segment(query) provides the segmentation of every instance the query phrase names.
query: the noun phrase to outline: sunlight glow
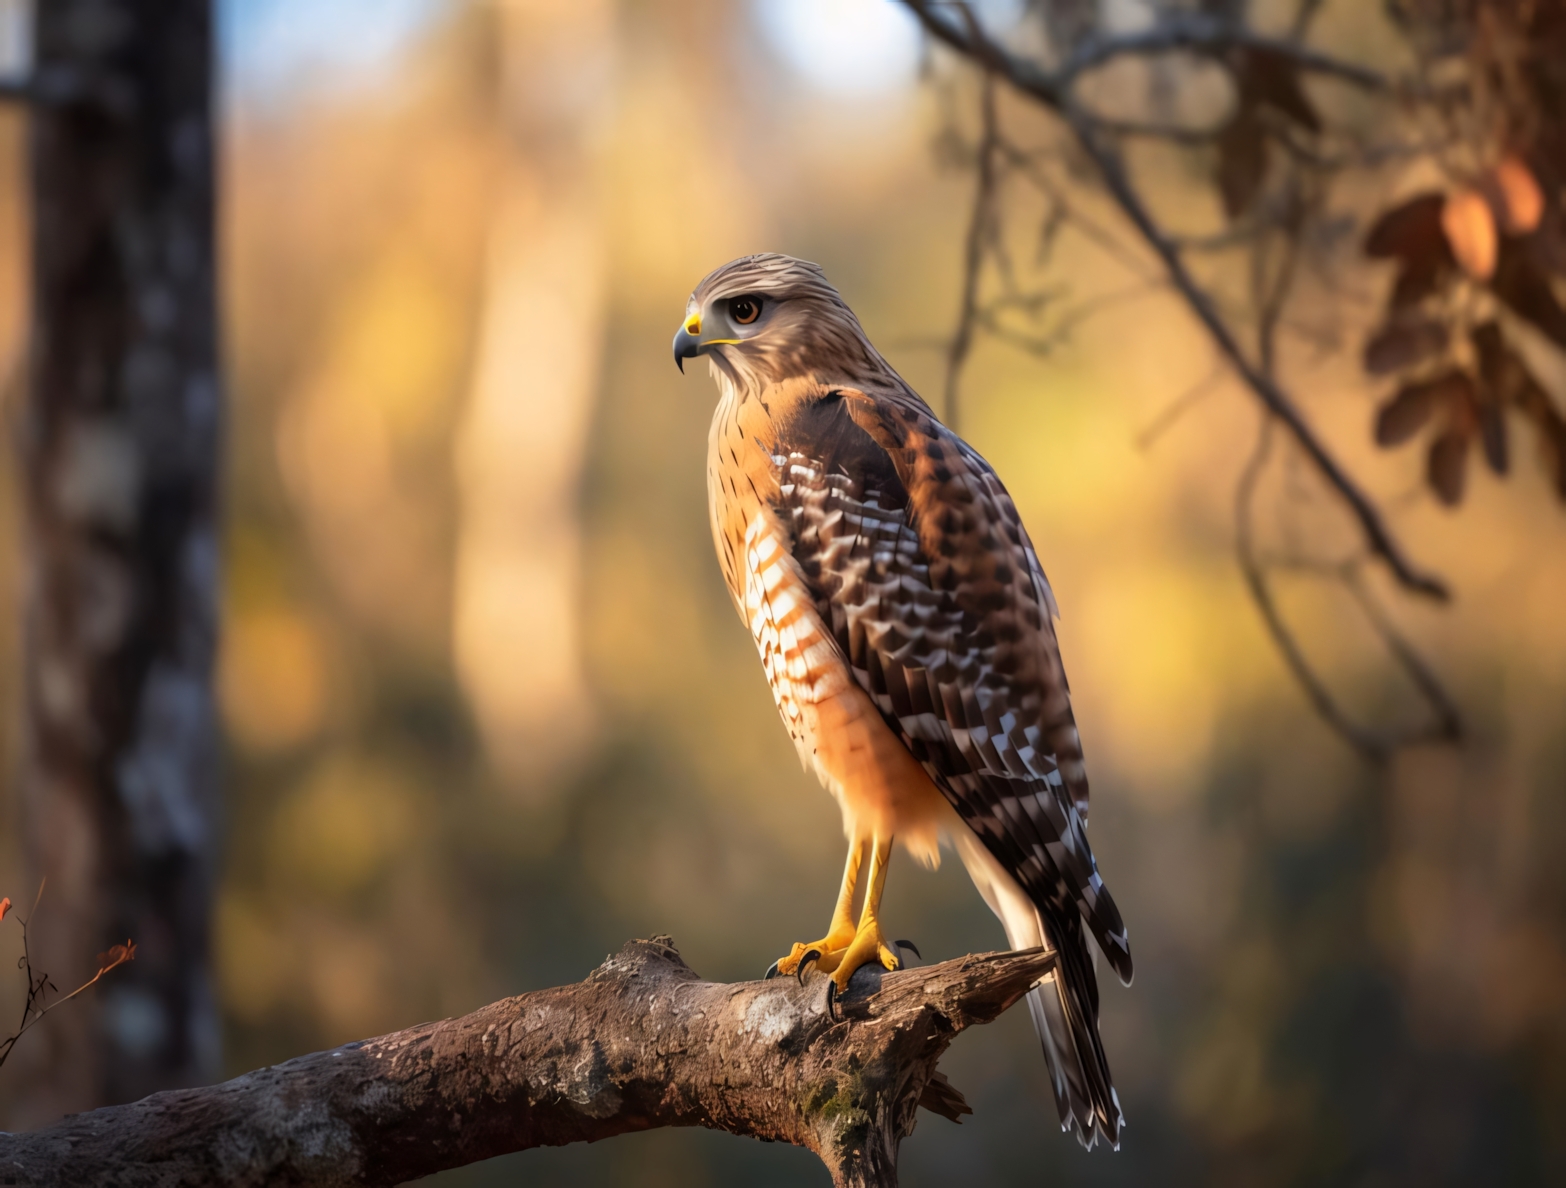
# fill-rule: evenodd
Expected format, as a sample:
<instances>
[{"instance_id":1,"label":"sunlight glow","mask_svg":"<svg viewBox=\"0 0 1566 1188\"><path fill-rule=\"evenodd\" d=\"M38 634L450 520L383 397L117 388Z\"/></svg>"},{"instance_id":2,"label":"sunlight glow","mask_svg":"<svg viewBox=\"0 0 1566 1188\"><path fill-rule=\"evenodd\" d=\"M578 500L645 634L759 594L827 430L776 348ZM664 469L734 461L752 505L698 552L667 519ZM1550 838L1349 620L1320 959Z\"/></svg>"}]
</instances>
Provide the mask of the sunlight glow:
<instances>
[{"instance_id":1,"label":"sunlight glow","mask_svg":"<svg viewBox=\"0 0 1566 1188\"><path fill-rule=\"evenodd\" d=\"M336 88L370 81L400 58L402 52L448 8L448 0L220 0L219 11L221 44L228 83L246 97L271 102L285 101L302 83L307 89Z\"/></svg>"},{"instance_id":2,"label":"sunlight glow","mask_svg":"<svg viewBox=\"0 0 1566 1188\"><path fill-rule=\"evenodd\" d=\"M912 16L893 0L753 0L759 26L782 61L815 88L836 94L861 96L887 92L907 86L914 79L920 51L918 29Z\"/></svg>"}]
</instances>

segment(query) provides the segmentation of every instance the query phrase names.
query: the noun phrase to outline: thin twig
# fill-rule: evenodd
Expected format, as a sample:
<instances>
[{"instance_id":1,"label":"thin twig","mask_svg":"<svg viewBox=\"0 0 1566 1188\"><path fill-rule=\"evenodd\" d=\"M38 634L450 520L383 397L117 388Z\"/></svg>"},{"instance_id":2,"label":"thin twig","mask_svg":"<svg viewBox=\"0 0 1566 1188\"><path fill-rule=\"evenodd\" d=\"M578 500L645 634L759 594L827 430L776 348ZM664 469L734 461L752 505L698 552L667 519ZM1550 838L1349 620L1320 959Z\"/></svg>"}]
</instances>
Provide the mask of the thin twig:
<instances>
[{"instance_id":1,"label":"thin twig","mask_svg":"<svg viewBox=\"0 0 1566 1188\"><path fill-rule=\"evenodd\" d=\"M1088 38L1054 75L1053 82L1058 93L1063 93L1079 75L1121 56L1155 54L1183 50L1214 54L1235 50L1260 51L1287 59L1301 70L1330 76L1370 91L1388 91L1392 85L1385 75L1371 68L1342 60L1314 50L1293 39L1266 37L1235 23L1205 13L1168 14L1150 28L1134 32ZM905 0L919 8L925 7L914 0Z\"/></svg>"},{"instance_id":2,"label":"thin twig","mask_svg":"<svg viewBox=\"0 0 1566 1188\"><path fill-rule=\"evenodd\" d=\"M1147 296L1150 288L1141 282L1120 289L1086 298L1069 308L1046 333L1026 334L1000 321L1000 314L1010 304L1004 299L997 299L976 311L975 323L996 339L1037 356L1046 356L1068 340L1076 328L1105 309Z\"/></svg>"},{"instance_id":3,"label":"thin twig","mask_svg":"<svg viewBox=\"0 0 1566 1188\"><path fill-rule=\"evenodd\" d=\"M1341 580L1358 602L1365 617L1404 672L1432 709L1434 720L1428 729L1407 734L1406 741L1435 740L1456 742L1463 737L1464 730L1461 713L1431 667L1392 622L1381 605L1369 591L1359 565L1354 565L1345 571Z\"/></svg>"},{"instance_id":4,"label":"thin twig","mask_svg":"<svg viewBox=\"0 0 1566 1188\"><path fill-rule=\"evenodd\" d=\"M1288 394L1250 361L1207 291L1197 283L1174 242L1160 227L1132 184L1119 151L1104 140L1093 117L1078 106L1052 76L997 45L974 23L965 31L934 12L927 0L902 0L934 36L1063 116L1083 151L1093 161L1108 191L1165 267L1169 279L1233 367L1270 413L1285 425L1315 467L1347 504L1372 550L1406 588L1443 601L1450 597L1443 580L1415 568L1386 526L1378 509L1321 441Z\"/></svg>"},{"instance_id":5,"label":"thin twig","mask_svg":"<svg viewBox=\"0 0 1566 1188\"><path fill-rule=\"evenodd\" d=\"M983 81L981 99L981 134L976 163L977 185L965 243L962 291L958 322L947 353L943 412L947 426L955 432L960 432L960 376L972 345L978 310L978 293L986 246L992 234L993 209L997 179L996 160L999 137L994 78L986 72Z\"/></svg>"},{"instance_id":6,"label":"thin twig","mask_svg":"<svg viewBox=\"0 0 1566 1188\"><path fill-rule=\"evenodd\" d=\"M1155 139L1191 146L1211 145L1225 130L1220 126L1195 127L1156 122L1095 117L1101 131L1116 136Z\"/></svg>"},{"instance_id":7,"label":"thin twig","mask_svg":"<svg viewBox=\"0 0 1566 1188\"><path fill-rule=\"evenodd\" d=\"M1006 164L1033 184L1053 205L1054 210L1086 239L1148 285L1167 287L1167 279L1151 268L1145 257L1123 241L1116 233L1087 214L1054 181L1039 165L1036 156L1021 151L1003 139L999 149Z\"/></svg>"},{"instance_id":8,"label":"thin twig","mask_svg":"<svg viewBox=\"0 0 1566 1188\"><path fill-rule=\"evenodd\" d=\"M1374 603L1360 578L1360 558L1333 566L1318 566L1311 571L1347 586L1386 649L1433 709L1434 721L1426 728L1378 731L1355 721L1332 694L1322 676L1311 666L1273 599L1267 568L1256 552L1252 528L1255 491L1268 457L1271 417L1262 426L1256 450L1236 491L1237 555L1248 589L1275 644L1321 719L1371 762L1384 763L1398 748L1427 739L1457 739L1462 730L1455 706L1428 665ZM1265 239L1252 255L1252 299L1258 311L1256 327L1259 368L1271 380L1277 367L1277 336L1299 262L1305 197L1291 206L1297 217L1279 227L1283 255L1270 276Z\"/></svg>"},{"instance_id":9,"label":"thin twig","mask_svg":"<svg viewBox=\"0 0 1566 1188\"><path fill-rule=\"evenodd\" d=\"M1212 366L1205 375L1187 388L1166 405L1135 437L1135 445L1139 451L1146 452L1189 411L1195 407L1220 386L1220 382L1225 372L1222 359L1214 359Z\"/></svg>"},{"instance_id":10,"label":"thin twig","mask_svg":"<svg viewBox=\"0 0 1566 1188\"><path fill-rule=\"evenodd\" d=\"M1255 447L1236 488L1236 554L1249 593L1275 646L1314 709L1326 724L1365 758L1380 765L1390 757L1387 740L1357 723L1342 710L1322 679L1310 665L1294 635L1282 618L1264 571L1255 556L1252 519L1255 489L1270 457L1274 417L1265 411Z\"/></svg>"},{"instance_id":11,"label":"thin twig","mask_svg":"<svg viewBox=\"0 0 1566 1188\"><path fill-rule=\"evenodd\" d=\"M51 1011L83 993L114 969L134 959L137 946L129 939L122 945L116 945L100 957L100 966L93 977L66 995L45 1006L38 1006L46 992L56 988L46 973L34 973L30 958L28 926L42 897L46 881L42 879L33 908L26 917L16 915L22 934L23 953L17 964L24 973L27 983L20 1024L16 1031L0 1041L0 1068L4 1064L24 1033L35 1026ZM6 914L0 909L0 920Z\"/></svg>"}]
</instances>

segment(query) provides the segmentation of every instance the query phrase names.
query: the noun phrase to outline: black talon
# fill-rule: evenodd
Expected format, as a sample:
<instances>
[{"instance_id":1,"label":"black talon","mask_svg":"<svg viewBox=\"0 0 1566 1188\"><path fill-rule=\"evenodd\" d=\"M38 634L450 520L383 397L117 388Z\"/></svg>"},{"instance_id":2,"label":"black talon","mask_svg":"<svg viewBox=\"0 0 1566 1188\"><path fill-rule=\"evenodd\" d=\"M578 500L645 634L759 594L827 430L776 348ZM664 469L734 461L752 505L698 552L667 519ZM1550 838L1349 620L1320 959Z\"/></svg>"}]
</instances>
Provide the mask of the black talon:
<instances>
[{"instance_id":1,"label":"black talon","mask_svg":"<svg viewBox=\"0 0 1566 1188\"><path fill-rule=\"evenodd\" d=\"M803 954L796 969L796 977L800 984L803 985L803 974L807 965L812 962L819 960L822 955L819 950L813 948Z\"/></svg>"},{"instance_id":2,"label":"black talon","mask_svg":"<svg viewBox=\"0 0 1566 1188\"><path fill-rule=\"evenodd\" d=\"M922 960L922 954L917 947L910 941L905 939L895 941L894 946L898 949L906 949L914 952L915 956Z\"/></svg>"},{"instance_id":3,"label":"black talon","mask_svg":"<svg viewBox=\"0 0 1566 1188\"><path fill-rule=\"evenodd\" d=\"M767 969L763 976L763 980L770 980L778 976L779 972L779 961L775 960Z\"/></svg>"},{"instance_id":4,"label":"black talon","mask_svg":"<svg viewBox=\"0 0 1566 1188\"><path fill-rule=\"evenodd\" d=\"M837 989L835 980L829 978L827 990L827 1007L829 1018L834 1022L840 1021L835 1011L835 1004L837 996Z\"/></svg>"}]
</instances>

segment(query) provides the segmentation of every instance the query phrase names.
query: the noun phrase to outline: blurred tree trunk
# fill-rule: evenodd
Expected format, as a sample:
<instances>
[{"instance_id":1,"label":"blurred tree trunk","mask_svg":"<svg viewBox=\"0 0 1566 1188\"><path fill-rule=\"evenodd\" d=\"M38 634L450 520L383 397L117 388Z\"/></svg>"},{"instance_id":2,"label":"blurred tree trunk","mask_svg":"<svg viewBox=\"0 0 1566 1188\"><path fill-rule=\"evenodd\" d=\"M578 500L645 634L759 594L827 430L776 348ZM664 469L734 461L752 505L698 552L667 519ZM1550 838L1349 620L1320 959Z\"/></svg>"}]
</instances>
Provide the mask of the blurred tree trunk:
<instances>
[{"instance_id":1,"label":"blurred tree trunk","mask_svg":"<svg viewBox=\"0 0 1566 1188\"><path fill-rule=\"evenodd\" d=\"M215 525L220 419L214 299L213 21L208 0L43 0L36 7L35 96L31 126L32 330L29 392L20 443L26 500L26 763L21 792L26 851L48 885L33 927L35 963L63 987L91 974L94 954L131 936L140 948L135 962L38 1029L23 1093L24 1124L217 1076L219 1031L208 971L209 908L215 846L217 753L211 688L219 567Z\"/></svg>"}]
</instances>

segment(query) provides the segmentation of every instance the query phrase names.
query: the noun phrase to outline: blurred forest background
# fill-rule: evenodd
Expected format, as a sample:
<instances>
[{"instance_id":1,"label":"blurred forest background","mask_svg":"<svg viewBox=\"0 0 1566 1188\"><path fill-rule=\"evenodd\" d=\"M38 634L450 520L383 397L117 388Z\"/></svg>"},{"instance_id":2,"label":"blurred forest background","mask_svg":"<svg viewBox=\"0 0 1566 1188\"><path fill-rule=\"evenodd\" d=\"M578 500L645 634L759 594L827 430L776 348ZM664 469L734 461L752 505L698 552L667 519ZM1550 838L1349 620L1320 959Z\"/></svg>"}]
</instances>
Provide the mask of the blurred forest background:
<instances>
[{"instance_id":1,"label":"blurred forest background","mask_svg":"<svg viewBox=\"0 0 1566 1188\"><path fill-rule=\"evenodd\" d=\"M671 366L668 344L695 281L734 255L773 249L820 261L891 362L939 408L974 181L938 145L974 130L972 72L920 77L921 43L911 16L881 0L625 3L614 0L223 0L221 236L228 413L221 705L226 735L225 838L214 938L226 1074L580 977L626 939L666 930L705 978L748 979L827 914L842 857L837 810L796 761L712 558L702 472L713 384ZM1093 843L1134 936L1137 983L1103 986L1105 1039L1129 1122L1122 1152L1085 1154L1059 1134L1039 1052L1024 1012L962 1038L942 1066L977 1111L961 1128L927 1114L901 1154L905 1184L1566 1183L1566 547L1566 522L1545 468L1521 449L1505 484L1476 469L1456 511L1423 491L1421 456L1376 451L1369 428L1384 385L1363 378L1357 351L1378 318L1385 271L1349 277L1358 302L1313 290L1342 327L1341 350L1301 352L1306 412L1389 511L1411 552L1452 582L1452 606L1398 602L1398 617L1450 683L1470 727L1463 747L1415 747L1375 770L1314 717L1266 635L1234 563L1234 487L1257 430L1254 403L1225 379L1158 433L1173 402L1212 371L1211 349L1179 302L1085 241L1062 240L1051 273L1075 301L1100 301L1042 356L981 338L964 377L963 429L1015 494L1052 581L1095 792ZM705 1132L662 1131L583 1148L528 1152L437 1178L442 1185L826 1183L810 1154ZM898 855L884 915L934 960L1005 943L956 862L927 874ZM1396 717L1400 697L1351 607L1302 580L1279 588L1318 664L1367 713ZM26 335L25 120L0 107L0 368L13 369ZM14 472L0 486L0 689L16 705L17 502ZM1390 64L1403 50L1377 6L1340 5L1333 44L1355 60ZM1222 225L1208 185L1171 160L1155 175L1163 206L1197 229ZM0 890L25 900L13 805L0 798ZM1359 220L1421 184L1395 167L1380 171ZM26 1082L0 1073L0 1118L25 1114ZM0 764L15 769L17 729L9 712ZM0 1018L21 992L0 976Z\"/></svg>"}]
</instances>

